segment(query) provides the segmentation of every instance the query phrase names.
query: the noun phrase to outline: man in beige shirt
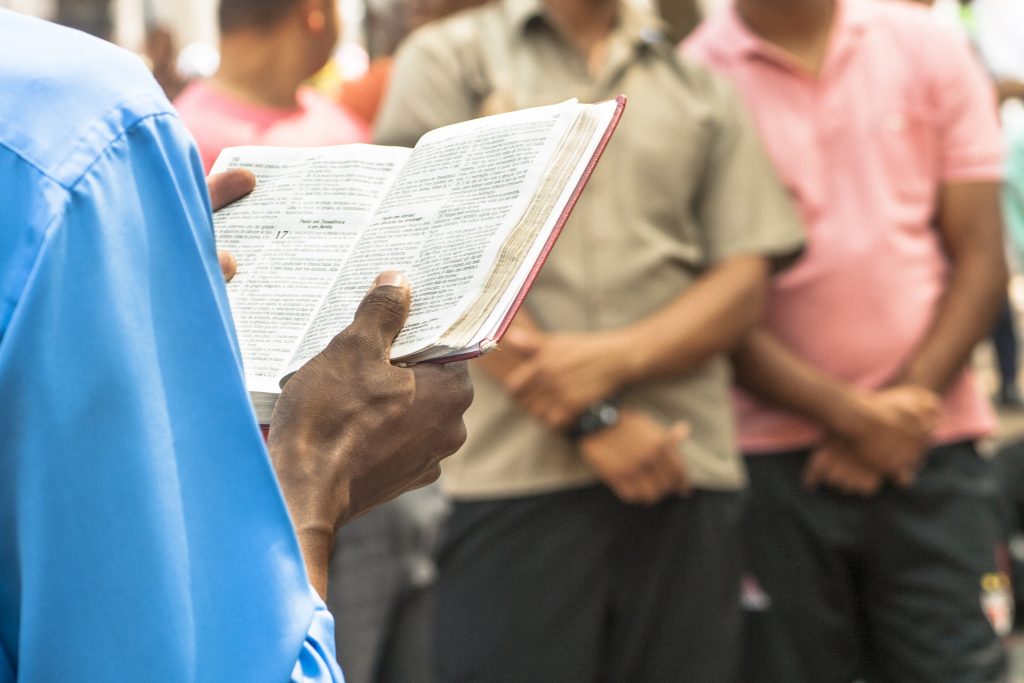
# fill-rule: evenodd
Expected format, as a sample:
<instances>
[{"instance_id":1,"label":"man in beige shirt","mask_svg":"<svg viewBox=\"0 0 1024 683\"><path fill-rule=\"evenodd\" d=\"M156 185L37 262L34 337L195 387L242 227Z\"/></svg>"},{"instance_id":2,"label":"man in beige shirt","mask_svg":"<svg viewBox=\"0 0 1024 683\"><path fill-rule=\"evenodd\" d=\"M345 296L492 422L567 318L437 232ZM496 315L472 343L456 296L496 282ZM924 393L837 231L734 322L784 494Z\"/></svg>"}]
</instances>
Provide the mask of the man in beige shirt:
<instances>
[{"instance_id":1,"label":"man in beige shirt","mask_svg":"<svg viewBox=\"0 0 1024 683\"><path fill-rule=\"evenodd\" d=\"M474 367L477 400L467 416L470 440L445 471L444 482L455 503L440 552L438 663L442 680L728 680L734 677L739 625L739 547L737 532L744 475L733 438L726 353L757 320L771 269L797 254L803 239L793 210L733 92L719 80L677 58L658 21L617 0L509 0L464 12L419 30L400 51L375 136L383 144L412 144L426 130L486 113L556 102L572 97L595 102L624 92L630 100L614 138L501 349Z\"/></svg>"}]
</instances>

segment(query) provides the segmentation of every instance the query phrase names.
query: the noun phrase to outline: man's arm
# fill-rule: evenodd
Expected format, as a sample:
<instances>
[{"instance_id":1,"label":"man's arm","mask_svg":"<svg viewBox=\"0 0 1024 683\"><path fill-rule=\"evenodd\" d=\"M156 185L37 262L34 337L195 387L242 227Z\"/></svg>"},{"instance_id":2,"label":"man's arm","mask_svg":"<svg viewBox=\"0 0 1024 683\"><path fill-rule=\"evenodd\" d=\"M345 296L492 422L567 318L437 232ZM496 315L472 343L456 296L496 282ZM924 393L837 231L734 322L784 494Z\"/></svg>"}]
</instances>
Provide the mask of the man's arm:
<instances>
[{"instance_id":1,"label":"man's arm","mask_svg":"<svg viewBox=\"0 0 1024 683\"><path fill-rule=\"evenodd\" d=\"M505 381L518 400L532 413L554 428L564 425L592 402L619 390L622 386L650 379L684 375L716 355L730 352L755 323L763 307L768 279L777 258L788 260L800 251L804 239L793 205L782 187L735 90L720 79L702 71L693 73L694 86L715 113L714 133L709 142L701 180L692 199L708 266L692 285L653 314L623 329L593 334L584 340L575 335L558 335L535 348L531 359ZM530 341L509 340L529 351Z\"/></svg>"},{"instance_id":2,"label":"man's arm","mask_svg":"<svg viewBox=\"0 0 1024 683\"><path fill-rule=\"evenodd\" d=\"M935 101L935 129L939 144L940 179L937 210L937 225L950 266L946 290L927 333L910 357L898 380L942 393L966 363L975 344L988 334L1005 294L1007 276L1003 252L1003 236L998 179L1002 176L1001 157L1003 142L989 77L982 72L965 42L939 34L925 44L920 66Z\"/></svg>"},{"instance_id":3,"label":"man's arm","mask_svg":"<svg viewBox=\"0 0 1024 683\"><path fill-rule=\"evenodd\" d=\"M483 368L502 382L522 408L554 430L564 430L587 406L645 380L684 375L716 355L727 352L754 324L761 310L769 267L767 259L756 256L737 256L715 267L662 309L626 328L592 333L547 333L540 331L526 312L521 310L501 349L479 361ZM690 431L683 422L664 427L634 408L624 406L617 424L580 439L581 456L623 501L652 505L670 493L688 493L691 489L679 447Z\"/></svg>"},{"instance_id":4,"label":"man's arm","mask_svg":"<svg viewBox=\"0 0 1024 683\"><path fill-rule=\"evenodd\" d=\"M660 310L632 325L603 332L541 334L521 329L511 330L506 345L526 359L509 371L503 382L522 407L553 429L562 429L594 402L617 393L626 386L647 380L685 375L717 355L731 350L756 322L763 303L769 269L767 258L742 254L713 267L693 285Z\"/></svg>"},{"instance_id":5,"label":"man's arm","mask_svg":"<svg viewBox=\"0 0 1024 683\"><path fill-rule=\"evenodd\" d=\"M467 438L462 416L473 398L465 363L400 367L390 364L390 346L406 321L411 300L409 285L400 273L382 273L358 309L353 323L333 339L327 348L296 372L285 386L272 415L268 445L314 588L326 599L327 569L337 528L375 506L408 491L436 481L440 474L440 460L456 451Z\"/></svg>"},{"instance_id":6,"label":"man's arm","mask_svg":"<svg viewBox=\"0 0 1024 683\"><path fill-rule=\"evenodd\" d=\"M805 480L811 487L823 480L856 493L874 493L884 472L906 481L926 445L928 437L938 417L939 401L934 392L911 386L895 386L879 392L862 391L819 370L799 357L763 328L755 328L733 354L735 378L738 385L763 401L781 407L816 423L836 438L836 443L827 443L822 455L816 454ZM861 467L836 462L853 458L866 464L877 474L873 477Z\"/></svg>"},{"instance_id":7,"label":"man's arm","mask_svg":"<svg viewBox=\"0 0 1024 683\"><path fill-rule=\"evenodd\" d=\"M948 285L930 329L905 366L897 382L920 386L941 394L966 364L975 345L989 333L1005 293L1007 275L1003 250L999 187L998 183L983 182L979 183L948 183L942 187L940 198L939 227L950 262Z\"/></svg>"},{"instance_id":8,"label":"man's arm","mask_svg":"<svg viewBox=\"0 0 1024 683\"><path fill-rule=\"evenodd\" d=\"M937 397L965 365L975 344L988 333L1003 295L1006 277L1003 259L997 185L991 183L948 184L942 189L939 225L950 260L949 284L930 329L889 389L879 392L861 392L805 363L764 330L754 331L733 356L738 384L756 396L806 417L847 443L839 450L856 455L880 471L907 483L926 447L928 436L936 421ZM839 457L835 450L824 458ZM812 473L809 484L818 479Z\"/></svg>"},{"instance_id":9,"label":"man's arm","mask_svg":"<svg viewBox=\"0 0 1024 683\"><path fill-rule=\"evenodd\" d=\"M39 175L8 203L10 225L32 225L41 193L62 198L18 302L17 315L0 339L0 386L18 399L0 416L0 508L0 539L20 552L0 555L0 574L21 585L0 600L15 599L18 675L34 680L76 679L85 670L101 680L148 680L158 673L168 679L284 680L310 649L333 644L310 630L318 604L303 570L302 559L246 394L217 263L201 169L185 155L191 139L170 113L142 118L113 141L66 194ZM325 658L309 677L330 681L338 669Z\"/></svg>"},{"instance_id":10,"label":"man's arm","mask_svg":"<svg viewBox=\"0 0 1024 683\"><path fill-rule=\"evenodd\" d=\"M375 506L404 492L433 482L440 475L439 460L455 451L466 438L461 416L471 401L472 391L464 364L400 368L390 365L390 345L409 315L410 286L401 273L381 273L359 308L353 323L289 380L275 408L268 448L296 531L310 580L322 599L326 599L328 564L337 527ZM246 170L234 170L207 178L211 204L214 212L250 192L255 185L255 177ZM226 251L217 254L226 281L234 274L234 259Z\"/></svg>"},{"instance_id":11,"label":"man's arm","mask_svg":"<svg viewBox=\"0 0 1024 683\"><path fill-rule=\"evenodd\" d=\"M755 331L733 356L738 384L759 397L810 419L840 439L823 459L841 458L839 451L861 458L877 470L908 484L925 450L930 432L937 420L937 398L966 363L974 346L989 330L1004 292L1005 280L998 201L998 186L991 183L946 185L941 193L940 229L951 261L949 283L930 330L888 390L863 393L805 363L764 330ZM811 472L808 483L815 483L819 478Z\"/></svg>"},{"instance_id":12,"label":"man's arm","mask_svg":"<svg viewBox=\"0 0 1024 683\"><path fill-rule=\"evenodd\" d=\"M388 339L405 304L402 288L376 287L358 324L336 348L352 349L341 390L331 378L342 372L326 353L318 362L333 366L322 373L305 370L284 398L297 417L278 442L292 448L273 453L292 467L315 468L301 447L316 448L316 468L323 481L288 476L279 489L249 405L218 267L201 170L184 156L190 139L172 115L146 116L115 139L68 192L38 174L27 178L25 195L12 200L5 220L21 229L38 219L39 194L61 197L11 321L0 339L0 386L18 399L0 414L0 539L19 553L0 555L0 575L21 585L0 599L20 614L16 629L19 675L35 680L74 679L85 670L102 679L195 678L197 670L209 680L339 680L328 619L310 587L300 553L282 497L338 498L331 509L317 510L323 518L344 519L436 473L436 459L462 442L461 412L470 398L464 368L435 368L399 378L385 374L390 365L371 339ZM379 433L369 428L389 420L381 453L339 435L338 419L354 415L348 427L372 441ZM408 422L431 398L409 394L410 382L423 392L437 387L439 405L418 414L434 421L433 432ZM341 481L342 491L324 491Z\"/></svg>"}]
</instances>

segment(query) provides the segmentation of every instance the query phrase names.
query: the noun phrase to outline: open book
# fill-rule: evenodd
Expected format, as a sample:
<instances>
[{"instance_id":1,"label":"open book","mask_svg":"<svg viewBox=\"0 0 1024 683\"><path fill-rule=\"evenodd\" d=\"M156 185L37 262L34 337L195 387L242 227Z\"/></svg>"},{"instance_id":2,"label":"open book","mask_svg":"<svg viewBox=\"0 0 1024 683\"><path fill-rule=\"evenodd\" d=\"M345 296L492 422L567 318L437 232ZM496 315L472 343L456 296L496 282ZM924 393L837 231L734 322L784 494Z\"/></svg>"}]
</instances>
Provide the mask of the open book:
<instances>
[{"instance_id":1,"label":"open book","mask_svg":"<svg viewBox=\"0 0 1024 683\"><path fill-rule=\"evenodd\" d=\"M214 220L218 248L232 252L239 270L227 289L240 344L248 387L260 422L267 422L283 382L352 321L357 306L379 271L402 270L412 284L412 305L408 321L392 347L392 361L407 363L464 359L480 355L496 345L520 305L613 132L625 104L624 96L594 105L574 101L497 115L440 128L424 135L413 149L358 144L316 148L238 147L223 149L211 173L244 167L254 172L258 181L254 193L216 213Z\"/></svg>"}]
</instances>

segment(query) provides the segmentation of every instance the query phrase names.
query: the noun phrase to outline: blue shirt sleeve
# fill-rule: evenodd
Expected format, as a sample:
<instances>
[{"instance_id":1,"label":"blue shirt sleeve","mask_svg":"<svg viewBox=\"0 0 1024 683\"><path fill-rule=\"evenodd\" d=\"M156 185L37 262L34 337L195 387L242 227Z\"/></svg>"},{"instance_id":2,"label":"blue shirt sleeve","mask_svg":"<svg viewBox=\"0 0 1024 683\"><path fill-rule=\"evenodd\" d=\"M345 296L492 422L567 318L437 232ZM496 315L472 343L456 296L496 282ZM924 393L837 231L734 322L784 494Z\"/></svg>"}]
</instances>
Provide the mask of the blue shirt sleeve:
<instances>
[{"instance_id":1,"label":"blue shirt sleeve","mask_svg":"<svg viewBox=\"0 0 1024 683\"><path fill-rule=\"evenodd\" d=\"M123 107L102 123L115 133L75 182L63 185L0 145L0 184L26 190L18 195L5 190L0 232L32 224L19 249L35 256L20 266L19 287L3 292L13 302L0 323L0 681L231 681L342 680L335 660L331 618L309 585L296 539L248 401L215 253L202 169L189 137L172 113L149 114L118 130L127 116Z\"/></svg>"},{"instance_id":2,"label":"blue shirt sleeve","mask_svg":"<svg viewBox=\"0 0 1024 683\"><path fill-rule=\"evenodd\" d=\"M300 656L293 669L291 683L323 681L342 681L336 660L334 629L334 622L330 612L311 588L318 603Z\"/></svg>"}]
</instances>

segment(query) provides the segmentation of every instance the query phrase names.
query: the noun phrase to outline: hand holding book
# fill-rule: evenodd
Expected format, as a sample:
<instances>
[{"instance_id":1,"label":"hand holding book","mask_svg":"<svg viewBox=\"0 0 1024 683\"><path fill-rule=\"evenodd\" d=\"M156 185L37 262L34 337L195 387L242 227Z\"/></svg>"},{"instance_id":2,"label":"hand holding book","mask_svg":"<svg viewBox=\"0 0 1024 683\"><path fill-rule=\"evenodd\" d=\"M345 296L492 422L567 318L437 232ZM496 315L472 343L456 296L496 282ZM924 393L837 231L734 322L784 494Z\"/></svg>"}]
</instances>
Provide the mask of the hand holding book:
<instances>
[{"instance_id":1,"label":"hand holding book","mask_svg":"<svg viewBox=\"0 0 1024 683\"><path fill-rule=\"evenodd\" d=\"M239 272L228 288L245 366L247 381L257 403L272 402L284 379L324 348L332 337L351 321L366 284L383 269L403 271L414 285L414 299L408 322L393 346L392 359L406 364L474 357L495 346L514 315L609 139L624 105L623 98L587 106L574 101L479 119L442 128L424 135L414 149L353 145L324 148L227 148L217 161L212 172L244 167L253 171L258 180L255 192L215 215L218 247L233 253Z\"/></svg>"}]
</instances>

